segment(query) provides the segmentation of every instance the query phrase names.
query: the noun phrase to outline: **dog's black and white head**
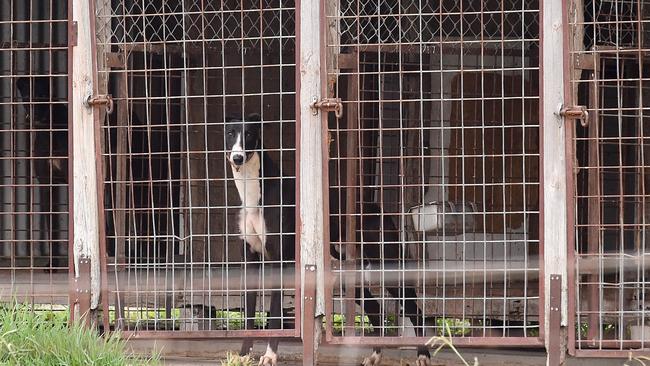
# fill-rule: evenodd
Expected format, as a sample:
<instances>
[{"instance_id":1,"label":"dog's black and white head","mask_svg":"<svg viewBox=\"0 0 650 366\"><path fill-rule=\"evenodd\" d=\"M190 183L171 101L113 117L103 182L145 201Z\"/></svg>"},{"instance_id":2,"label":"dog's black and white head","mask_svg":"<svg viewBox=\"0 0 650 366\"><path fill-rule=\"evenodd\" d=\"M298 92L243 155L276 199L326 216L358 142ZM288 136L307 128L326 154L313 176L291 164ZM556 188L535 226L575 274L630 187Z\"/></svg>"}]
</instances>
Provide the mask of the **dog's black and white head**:
<instances>
[{"instance_id":1,"label":"dog's black and white head","mask_svg":"<svg viewBox=\"0 0 650 366\"><path fill-rule=\"evenodd\" d=\"M227 158L234 169L238 170L257 152L261 150L261 127L260 116L257 114L251 114L244 119L240 118L227 117L225 125L226 143L226 148Z\"/></svg>"}]
</instances>

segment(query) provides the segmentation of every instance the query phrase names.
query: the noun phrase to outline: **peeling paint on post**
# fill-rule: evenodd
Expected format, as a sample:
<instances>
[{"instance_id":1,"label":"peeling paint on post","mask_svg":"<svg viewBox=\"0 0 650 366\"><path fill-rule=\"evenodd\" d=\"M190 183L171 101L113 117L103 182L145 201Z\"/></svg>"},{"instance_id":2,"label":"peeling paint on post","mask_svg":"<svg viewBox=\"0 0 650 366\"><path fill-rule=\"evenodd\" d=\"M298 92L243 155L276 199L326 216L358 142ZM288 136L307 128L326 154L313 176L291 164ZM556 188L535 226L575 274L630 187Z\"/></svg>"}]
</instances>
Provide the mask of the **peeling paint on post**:
<instances>
[{"instance_id":1,"label":"peeling paint on post","mask_svg":"<svg viewBox=\"0 0 650 366\"><path fill-rule=\"evenodd\" d=\"M70 101L73 124L72 132L73 136L73 191L74 207L73 211L74 229L74 239L73 248L75 271L75 277L80 277L79 264L79 259L83 256L90 259L90 276L91 284L90 309L96 309L99 301L100 285L99 234L95 140L95 129L93 109L85 106L84 102L89 95L93 95L93 41L94 33L92 29L90 1L84 0L72 0L73 20L78 23L77 45L71 48L73 68L72 77L72 93Z\"/></svg>"},{"instance_id":2,"label":"peeling paint on post","mask_svg":"<svg viewBox=\"0 0 650 366\"><path fill-rule=\"evenodd\" d=\"M297 34L299 49L297 64L298 73L297 88L299 92L298 108L297 112L300 126L300 159L299 163L300 173L300 238L301 242L300 261L304 264L315 264L317 269L316 280L315 317L319 318L324 315L324 272L323 251L324 245L323 216L323 142L321 118L326 118L326 112L312 113L310 106L314 97L320 99L324 97L321 64L324 65L321 50L321 14L323 3L319 0L301 0L297 9ZM317 322L314 328L315 347L317 347L322 326ZM301 266L301 293L305 294L305 267ZM316 320L303 318L302 330L305 324ZM304 309L304 295L301 300ZM311 337L303 332L303 337Z\"/></svg>"},{"instance_id":3,"label":"peeling paint on post","mask_svg":"<svg viewBox=\"0 0 650 366\"><path fill-rule=\"evenodd\" d=\"M542 2L542 22L543 26L541 72L540 92L543 97L542 111L543 133L543 180L544 188L543 203L544 287L545 291L543 308L544 316L545 343L548 350L550 337L566 337L566 331L556 334L551 333L549 323L551 317L549 289L551 275L559 275L561 279L561 303L560 308L561 324L566 330L567 320L567 258L568 254L567 231L567 189L565 135L566 131L563 118L559 116L559 111L564 102L564 71L562 67L554 67L558 60L566 59L563 34L564 0L549 0ZM566 339L560 339L561 355L554 355L563 361L566 348Z\"/></svg>"}]
</instances>

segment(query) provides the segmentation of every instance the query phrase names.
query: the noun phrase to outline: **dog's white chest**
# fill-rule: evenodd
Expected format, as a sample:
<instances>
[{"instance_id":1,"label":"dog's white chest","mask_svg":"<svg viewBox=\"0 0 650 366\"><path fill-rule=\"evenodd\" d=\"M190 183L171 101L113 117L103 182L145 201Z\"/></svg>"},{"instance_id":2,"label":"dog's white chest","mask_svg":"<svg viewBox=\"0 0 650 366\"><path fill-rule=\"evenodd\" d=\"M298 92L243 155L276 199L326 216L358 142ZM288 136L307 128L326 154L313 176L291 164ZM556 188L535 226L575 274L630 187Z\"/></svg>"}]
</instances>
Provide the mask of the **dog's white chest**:
<instances>
[{"instance_id":1,"label":"dog's white chest","mask_svg":"<svg viewBox=\"0 0 650 366\"><path fill-rule=\"evenodd\" d=\"M266 239L266 227L264 219L263 210L260 204L261 195L260 168L260 161L259 156L256 152L245 164L240 167L239 171L233 168L233 175L242 205L240 213L239 222L240 237L248 243L253 251L261 254L264 250Z\"/></svg>"}]
</instances>

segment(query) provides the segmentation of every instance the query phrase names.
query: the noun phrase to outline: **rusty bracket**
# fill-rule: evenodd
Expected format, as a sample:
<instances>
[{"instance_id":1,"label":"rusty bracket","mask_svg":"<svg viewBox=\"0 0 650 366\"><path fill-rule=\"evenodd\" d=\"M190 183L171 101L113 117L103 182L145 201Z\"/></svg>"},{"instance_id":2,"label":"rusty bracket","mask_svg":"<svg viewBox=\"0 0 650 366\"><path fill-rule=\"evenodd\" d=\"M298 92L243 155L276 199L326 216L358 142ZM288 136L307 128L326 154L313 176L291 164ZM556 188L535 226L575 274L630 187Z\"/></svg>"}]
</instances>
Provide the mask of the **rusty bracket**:
<instances>
[{"instance_id":1,"label":"rusty bracket","mask_svg":"<svg viewBox=\"0 0 650 366\"><path fill-rule=\"evenodd\" d=\"M90 291L91 291L91 262L89 257L85 256L81 256L78 261L78 272L79 276L74 278L74 296L73 303L77 304L79 308L79 314L86 324L89 324L90 303L91 297Z\"/></svg>"},{"instance_id":2,"label":"rusty bracket","mask_svg":"<svg viewBox=\"0 0 650 366\"><path fill-rule=\"evenodd\" d=\"M319 101L317 97L313 97L310 106L313 115L317 115L319 110L322 110L326 112L335 112L336 118L341 118L343 113L343 109L342 104L340 98L325 98L320 100Z\"/></svg>"},{"instance_id":3,"label":"rusty bracket","mask_svg":"<svg viewBox=\"0 0 650 366\"><path fill-rule=\"evenodd\" d=\"M315 327L320 325L316 324L315 312L316 300L316 265L312 264L305 265L304 288L304 310L302 319L304 323L303 328L303 365L315 365Z\"/></svg>"},{"instance_id":4,"label":"rusty bracket","mask_svg":"<svg viewBox=\"0 0 650 366\"><path fill-rule=\"evenodd\" d=\"M562 276L558 274L550 274L549 315L548 354L548 366L558 366L562 363L561 346L562 335L561 326L561 314L562 294L561 290L562 286Z\"/></svg>"},{"instance_id":5,"label":"rusty bracket","mask_svg":"<svg viewBox=\"0 0 650 366\"><path fill-rule=\"evenodd\" d=\"M575 106L567 107L561 106L559 109L558 115L566 119L579 120L583 127L587 127L588 123L589 114L586 107L577 105L579 106Z\"/></svg>"},{"instance_id":6,"label":"rusty bracket","mask_svg":"<svg viewBox=\"0 0 650 366\"><path fill-rule=\"evenodd\" d=\"M595 66L599 63L599 54L586 53L582 54L576 54L573 58L573 62L574 68L581 70L595 70Z\"/></svg>"},{"instance_id":7,"label":"rusty bracket","mask_svg":"<svg viewBox=\"0 0 650 366\"><path fill-rule=\"evenodd\" d=\"M94 96L90 95L87 96L84 101L84 105L89 108L97 106L106 106L106 113L110 115L113 111L114 107L113 97L109 94L104 95L98 95Z\"/></svg>"}]
</instances>

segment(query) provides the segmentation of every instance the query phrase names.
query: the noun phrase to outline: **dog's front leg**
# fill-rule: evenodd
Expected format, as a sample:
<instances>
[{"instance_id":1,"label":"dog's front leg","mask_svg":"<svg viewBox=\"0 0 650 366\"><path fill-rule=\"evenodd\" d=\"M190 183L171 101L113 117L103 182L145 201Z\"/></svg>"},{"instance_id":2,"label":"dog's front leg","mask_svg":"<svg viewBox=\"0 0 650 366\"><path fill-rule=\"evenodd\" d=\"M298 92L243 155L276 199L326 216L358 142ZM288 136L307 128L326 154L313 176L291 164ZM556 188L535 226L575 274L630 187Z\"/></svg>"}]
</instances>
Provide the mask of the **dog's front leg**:
<instances>
[{"instance_id":1,"label":"dog's front leg","mask_svg":"<svg viewBox=\"0 0 650 366\"><path fill-rule=\"evenodd\" d=\"M280 329L282 322L281 315L282 317L282 294L280 290L274 290L271 295L269 329ZM277 338L270 338L268 342L266 353L260 358L259 366L273 366L277 365L277 353L279 341Z\"/></svg>"},{"instance_id":2,"label":"dog's front leg","mask_svg":"<svg viewBox=\"0 0 650 366\"><path fill-rule=\"evenodd\" d=\"M248 250L249 248L247 243L244 252L245 252L244 265L245 286L244 290L245 308L245 330L252 330L254 326L256 311L256 306L257 294L259 287L259 270L260 264L259 259L259 255ZM241 357L250 353L253 345L253 339L247 338L243 341L240 353Z\"/></svg>"}]
</instances>

